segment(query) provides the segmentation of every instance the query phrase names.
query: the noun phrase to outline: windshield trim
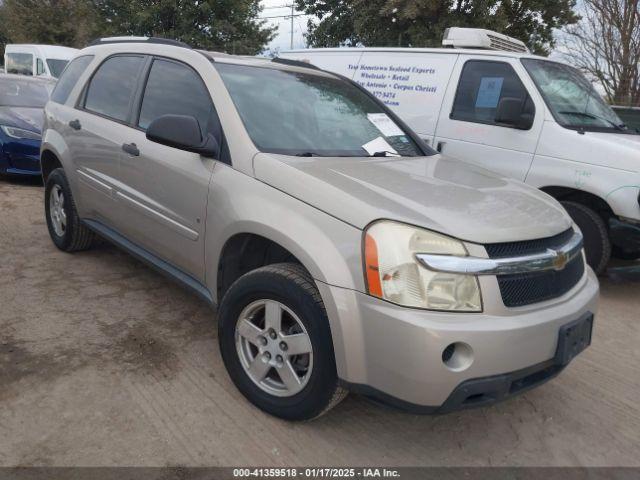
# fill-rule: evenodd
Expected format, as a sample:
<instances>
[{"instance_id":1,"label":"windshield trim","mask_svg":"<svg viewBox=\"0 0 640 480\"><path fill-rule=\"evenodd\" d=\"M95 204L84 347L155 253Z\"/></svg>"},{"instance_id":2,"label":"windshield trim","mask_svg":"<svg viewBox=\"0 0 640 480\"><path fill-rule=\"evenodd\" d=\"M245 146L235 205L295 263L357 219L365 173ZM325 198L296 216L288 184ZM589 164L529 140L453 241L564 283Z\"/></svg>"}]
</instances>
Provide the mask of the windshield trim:
<instances>
[{"instance_id":1,"label":"windshield trim","mask_svg":"<svg viewBox=\"0 0 640 480\"><path fill-rule=\"evenodd\" d=\"M209 59L217 74L222 78L221 74L218 70L216 64L221 65L228 65L262 69L280 70L287 72L298 72L303 69L305 71L301 73L320 76L324 75L344 81L353 86L363 93L382 109L412 141L422 156L432 156L440 153L429 146L426 142L383 102L361 85L347 77L337 73L310 66L306 68L303 66L290 66L276 63L274 64L260 64L252 65L245 63L240 63L225 61L216 61L215 57ZM295 157L307 152L282 149L272 149L259 147L248 135L256 149L261 152ZM368 154L353 155L349 152L344 151L339 155L322 155L319 150L312 152L319 157L337 157L360 158L370 158ZM238 114L240 114L233 98L228 90L226 90ZM414 156L401 156L393 158L417 158ZM243 121L243 126L246 132L246 126Z\"/></svg>"},{"instance_id":2,"label":"windshield trim","mask_svg":"<svg viewBox=\"0 0 640 480\"><path fill-rule=\"evenodd\" d=\"M539 58L521 58L520 60L527 73L537 89L557 124L564 128L579 132L587 132L610 133L637 135L638 133L629 128L619 128L612 126L609 127L601 126L577 125L565 122L557 115L547 95L541 87L536 79L531 73L527 63L540 62L544 62L556 64L568 69L578 70L571 66L564 63L552 60ZM601 99L604 104L609 106L614 113L613 108Z\"/></svg>"}]
</instances>

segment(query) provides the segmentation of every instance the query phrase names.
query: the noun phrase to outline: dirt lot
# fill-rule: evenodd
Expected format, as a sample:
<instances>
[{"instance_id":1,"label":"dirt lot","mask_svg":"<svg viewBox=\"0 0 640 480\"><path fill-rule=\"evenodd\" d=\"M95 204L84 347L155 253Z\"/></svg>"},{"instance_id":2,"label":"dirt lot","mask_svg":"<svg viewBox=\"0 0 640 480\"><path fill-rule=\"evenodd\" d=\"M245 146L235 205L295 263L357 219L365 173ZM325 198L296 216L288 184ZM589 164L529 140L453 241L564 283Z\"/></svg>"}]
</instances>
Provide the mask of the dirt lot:
<instances>
[{"instance_id":1,"label":"dirt lot","mask_svg":"<svg viewBox=\"0 0 640 480\"><path fill-rule=\"evenodd\" d=\"M43 216L41 187L32 183L0 181L0 465L264 465L599 465L640 466L640 283L602 280L602 303L592 346L555 380L523 396L489 408L435 417L407 415L376 406L352 395L329 415L313 423L290 424L265 416L242 398L225 373L217 348L215 316L202 301L109 245L71 256L57 251L49 240Z\"/></svg>"}]
</instances>

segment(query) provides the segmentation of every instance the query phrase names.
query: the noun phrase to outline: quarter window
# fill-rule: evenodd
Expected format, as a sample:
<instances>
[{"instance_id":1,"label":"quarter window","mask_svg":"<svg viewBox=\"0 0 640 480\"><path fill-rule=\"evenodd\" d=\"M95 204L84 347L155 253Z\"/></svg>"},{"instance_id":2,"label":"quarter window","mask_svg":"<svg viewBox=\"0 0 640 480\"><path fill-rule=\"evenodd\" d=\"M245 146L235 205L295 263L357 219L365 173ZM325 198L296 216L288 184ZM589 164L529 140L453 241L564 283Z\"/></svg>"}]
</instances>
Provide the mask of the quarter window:
<instances>
[{"instance_id":1,"label":"quarter window","mask_svg":"<svg viewBox=\"0 0 640 480\"><path fill-rule=\"evenodd\" d=\"M84 72L94 58L93 56L81 56L73 60L64 71L57 83L51 97L51 100L57 103L64 104L67 100L72 90L76 84L79 78Z\"/></svg>"},{"instance_id":2,"label":"quarter window","mask_svg":"<svg viewBox=\"0 0 640 480\"><path fill-rule=\"evenodd\" d=\"M37 58L36 61L36 75L43 75L45 72L44 65L43 61L39 58Z\"/></svg>"},{"instance_id":3,"label":"quarter window","mask_svg":"<svg viewBox=\"0 0 640 480\"><path fill-rule=\"evenodd\" d=\"M141 67L143 63L143 57L135 56L116 56L107 60L98 68L89 85L86 96L85 109L123 122L128 119L131 105Z\"/></svg>"},{"instance_id":4,"label":"quarter window","mask_svg":"<svg viewBox=\"0 0 640 480\"><path fill-rule=\"evenodd\" d=\"M457 120L488 124L499 125L495 120L498 107L503 99L519 99L523 106L523 114L534 115L534 105L528 94L526 89L513 69L511 65L501 62L479 61L468 61L463 68L450 118Z\"/></svg>"},{"instance_id":5,"label":"quarter window","mask_svg":"<svg viewBox=\"0 0 640 480\"><path fill-rule=\"evenodd\" d=\"M201 78L190 68L185 65L172 61L156 59L153 63L149 75L141 107L138 126L145 130L153 120L168 114L193 116L198 120L204 137L207 131L216 130L212 133L218 134L219 127L211 125L215 120L215 114L209 94Z\"/></svg>"}]
</instances>

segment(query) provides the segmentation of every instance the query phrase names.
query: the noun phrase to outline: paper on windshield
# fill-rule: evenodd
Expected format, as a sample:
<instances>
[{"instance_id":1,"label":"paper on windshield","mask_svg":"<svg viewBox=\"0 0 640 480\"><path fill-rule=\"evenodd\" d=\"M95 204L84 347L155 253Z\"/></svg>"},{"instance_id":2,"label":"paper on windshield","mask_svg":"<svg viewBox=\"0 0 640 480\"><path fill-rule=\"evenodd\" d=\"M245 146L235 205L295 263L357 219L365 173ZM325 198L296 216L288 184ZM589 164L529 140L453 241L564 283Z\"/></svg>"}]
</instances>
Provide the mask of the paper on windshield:
<instances>
[{"instance_id":1,"label":"paper on windshield","mask_svg":"<svg viewBox=\"0 0 640 480\"><path fill-rule=\"evenodd\" d=\"M379 131L386 137L401 136L406 135L387 114L383 113L371 113L367 115L370 122L374 124Z\"/></svg>"},{"instance_id":2,"label":"paper on windshield","mask_svg":"<svg viewBox=\"0 0 640 480\"><path fill-rule=\"evenodd\" d=\"M399 156L398 152L382 137L377 137L377 138L363 145L362 148L366 150L369 155L373 155L377 153L384 152L388 156Z\"/></svg>"}]
</instances>

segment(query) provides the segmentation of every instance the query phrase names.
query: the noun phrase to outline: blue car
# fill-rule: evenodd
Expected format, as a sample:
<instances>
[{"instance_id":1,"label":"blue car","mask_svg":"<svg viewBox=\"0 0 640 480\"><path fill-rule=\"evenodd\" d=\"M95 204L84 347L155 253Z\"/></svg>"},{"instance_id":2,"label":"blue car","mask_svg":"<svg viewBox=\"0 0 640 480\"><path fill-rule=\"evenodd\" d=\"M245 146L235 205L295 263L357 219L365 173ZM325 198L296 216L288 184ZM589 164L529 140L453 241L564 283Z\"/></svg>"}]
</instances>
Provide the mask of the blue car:
<instances>
[{"instance_id":1,"label":"blue car","mask_svg":"<svg viewBox=\"0 0 640 480\"><path fill-rule=\"evenodd\" d=\"M55 85L55 81L47 79L7 74L0 74L0 174L19 175L40 175L40 166L39 153L41 141L41 132L43 121L43 109Z\"/></svg>"}]
</instances>

